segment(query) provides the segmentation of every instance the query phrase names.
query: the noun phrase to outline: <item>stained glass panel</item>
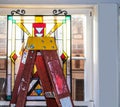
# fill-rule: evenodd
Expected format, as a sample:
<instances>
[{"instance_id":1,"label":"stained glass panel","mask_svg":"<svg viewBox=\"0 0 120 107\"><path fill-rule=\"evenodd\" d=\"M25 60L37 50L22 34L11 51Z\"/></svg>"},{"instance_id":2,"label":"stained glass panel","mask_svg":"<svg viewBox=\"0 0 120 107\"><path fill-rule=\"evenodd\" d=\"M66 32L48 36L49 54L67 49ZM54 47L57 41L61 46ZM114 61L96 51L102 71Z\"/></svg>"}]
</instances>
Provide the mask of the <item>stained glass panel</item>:
<instances>
[{"instance_id":1,"label":"stained glass panel","mask_svg":"<svg viewBox=\"0 0 120 107\"><path fill-rule=\"evenodd\" d=\"M28 37L32 37L36 36L41 37L53 37L57 40L56 41L58 48L58 55L61 56L62 53L64 52L68 55L67 62L63 64L63 62L60 58L61 64L64 69L64 73L68 82L69 89L71 87L70 84L70 79L69 74L70 76L70 70L68 65L70 65L70 26L71 16L49 16L47 15L43 16L39 15L35 16L28 16L30 15L24 16L14 16L8 15L8 53L7 57L8 62L7 81L7 99L10 100L11 98L12 93L16 76L18 72L20 62L21 58L22 50L23 52L25 45L26 47L26 42ZM32 76L29 87L27 96L27 100L43 100L45 99L44 96L42 85L36 71L37 71L35 66L34 65ZM12 57L14 60L15 61L11 61L11 53L14 53Z\"/></svg>"}]
</instances>

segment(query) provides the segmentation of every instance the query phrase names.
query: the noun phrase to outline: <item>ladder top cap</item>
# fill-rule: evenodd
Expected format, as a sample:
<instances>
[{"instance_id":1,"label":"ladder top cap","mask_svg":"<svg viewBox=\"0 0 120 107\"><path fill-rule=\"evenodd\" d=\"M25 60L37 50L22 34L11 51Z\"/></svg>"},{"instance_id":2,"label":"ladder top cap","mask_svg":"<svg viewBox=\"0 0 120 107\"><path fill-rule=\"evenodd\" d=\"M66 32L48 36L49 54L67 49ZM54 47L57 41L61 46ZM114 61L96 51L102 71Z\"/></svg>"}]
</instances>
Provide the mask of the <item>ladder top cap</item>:
<instances>
[{"instance_id":1,"label":"ladder top cap","mask_svg":"<svg viewBox=\"0 0 120 107\"><path fill-rule=\"evenodd\" d=\"M57 46L55 40L55 38L51 37L28 37L27 44L26 48L29 50L57 50Z\"/></svg>"}]
</instances>

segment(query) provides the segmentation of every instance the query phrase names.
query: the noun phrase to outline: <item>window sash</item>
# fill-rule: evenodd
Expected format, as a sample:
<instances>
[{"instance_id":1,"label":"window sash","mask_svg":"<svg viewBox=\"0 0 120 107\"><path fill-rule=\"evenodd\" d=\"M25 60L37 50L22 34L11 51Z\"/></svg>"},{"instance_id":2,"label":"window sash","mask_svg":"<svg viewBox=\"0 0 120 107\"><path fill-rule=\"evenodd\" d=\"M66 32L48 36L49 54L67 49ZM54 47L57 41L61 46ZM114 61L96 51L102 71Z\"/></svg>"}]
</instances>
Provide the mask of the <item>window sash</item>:
<instances>
[{"instance_id":1,"label":"window sash","mask_svg":"<svg viewBox=\"0 0 120 107\"><path fill-rule=\"evenodd\" d=\"M83 60L87 62L86 65L90 65L89 66L85 68L86 73L88 73L86 77L89 77L84 79L86 79L85 81L87 87L86 86L85 93L86 101L89 101L93 99L93 81L94 80L91 79L93 74L92 70L92 66L93 66L91 62L92 62L92 50L89 51L89 48L88 51L90 52L84 54L88 54L84 57L73 57L70 59L75 60ZM88 36L86 37L88 37L86 41L89 41L89 44L88 42L86 47L88 48L89 46L91 50L92 48L91 49L92 45L92 17L90 16L90 12L93 10L89 8L85 9L87 8L81 8L83 9L79 8L72 7L68 9L67 8L68 13L72 15L73 14L83 14L87 16L88 23L87 21L88 24L89 22L88 30L88 34L87 32ZM32 9L24 9L27 10L27 14L31 15L44 14L42 15L47 14L50 15L53 9L51 6L50 9L44 8L42 6L42 9L36 8L34 10L34 6ZM0 12L1 16L5 16L11 13L11 8L0 8ZM92 80L92 81L91 81L88 83L86 82L87 81L90 80L88 79ZM13 7L12 10L16 10L17 9ZM87 86L87 85L88 84L89 84L92 86ZM2 56L5 58L6 58L6 56ZM89 74L88 72L89 70ZM2 104L1 102L0 104ZM36 11L37 10L39 11ZM92 94L89 94L90 93ZM3 102L4 104L4 101Z\"/></svg>"}]
</instances>

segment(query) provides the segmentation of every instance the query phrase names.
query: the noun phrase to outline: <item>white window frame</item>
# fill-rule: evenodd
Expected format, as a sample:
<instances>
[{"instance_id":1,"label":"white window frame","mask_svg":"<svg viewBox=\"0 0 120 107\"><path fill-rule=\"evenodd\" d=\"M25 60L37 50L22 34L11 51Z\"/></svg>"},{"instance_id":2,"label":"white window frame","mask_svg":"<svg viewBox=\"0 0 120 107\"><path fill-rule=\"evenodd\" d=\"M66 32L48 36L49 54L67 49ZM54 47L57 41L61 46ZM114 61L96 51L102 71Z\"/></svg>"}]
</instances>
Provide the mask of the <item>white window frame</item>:
<instances>
[{"instance_id":1,"label":"white window frame","mask_svg":"<svg viewBox=\"0 0 120 107\"><path fill-rule=\"evenodd\" d=\"M60 9L67 10L67 11L69 15L76 14L85 14L87 17L87 22L86 24L88 25L86 29L89 31L86 34L85 41L86 39L85 44L86 42L85 51L87 48L87 51L85 53L85 58L80 57L82 58L80 59L86 60L85 65L85 72L84 70L85 74L85 101L80 102L78 101L74 101L74 102L76 106L79 105L83 106L84 104L84 106L93 107L93 102L90 102L94 100L93 97L93 82L94 84L93 79L93 45L92 43L93 39L92 34L93 36L93 21L92 23L93 19L92 15L93 9L91 8L84 8L80 6L66 6L62 5L64 6L55 6L58 9L58 8ZM52 15L52 11L56 8L53 8L54 6L50 6L44 5L46 6L37 6L39 7L32 6L32 8L28 6L27 6L25 10L26 10L26 16L27 14L30 15L35 15L39 14L44 15ZM5 6L5 8L2 4L2 8L0 5L1 9L0 7L0 15L7 15L11 14L11 10L17 10L13 5L12 8L8 7ZM46 105L46 103L44 102L39 103L38 100L36 103L35 101L31 103L29 100L27 103L27 105L34 104L37 106L37 104L42 106ZM0 101L0 106L3 105L7 105L10 103L5 101ZM40 11L36 11L37 8ZM43 12L44 10L44 14Z\"/></svg>"}]
</instances>

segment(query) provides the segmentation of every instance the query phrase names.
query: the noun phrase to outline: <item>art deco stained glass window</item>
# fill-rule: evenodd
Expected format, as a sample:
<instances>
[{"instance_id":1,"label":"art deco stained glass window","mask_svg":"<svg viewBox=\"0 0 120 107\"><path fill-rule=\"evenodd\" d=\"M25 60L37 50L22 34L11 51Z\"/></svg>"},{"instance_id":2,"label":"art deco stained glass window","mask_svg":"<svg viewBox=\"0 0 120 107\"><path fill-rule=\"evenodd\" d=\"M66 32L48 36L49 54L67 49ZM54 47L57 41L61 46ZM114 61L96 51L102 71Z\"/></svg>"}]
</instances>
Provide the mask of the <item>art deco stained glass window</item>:
<instances>
[{"instance_id":1,"label":"art deco stained glass window","mask_svg":"<svg viewBox=\"0 0 120 107\"><path fill-rule=\"evenodd\" d=\"M44 36L47 37L54 37L56 41L58 48L58 54L63 68L64 74L65 75L70 89L71 89L70 82L71 81L70 78L70 44L70 25L71 17L70 15L64 16L50 16L46 15L42 16L36 15L38 16L28 16L30 15L24 16L16 16L8 15L7 19L8 21L8 46L7 63L8 61L7 68L8 66L7 73L7 100L10 100L11 98L12 93L16 76L17 75L21 57L21 54L23 50L26 45L27 38L31 36L31 37L35 36L35 32L38 37ZM35 65L34 67L30 84L28 91L27 100L44 100L44 96L42 86L40 81L38 78ZM42 30L41 26L44 27L43 35L41 34Z\"/></svg>"}]
</instances>

